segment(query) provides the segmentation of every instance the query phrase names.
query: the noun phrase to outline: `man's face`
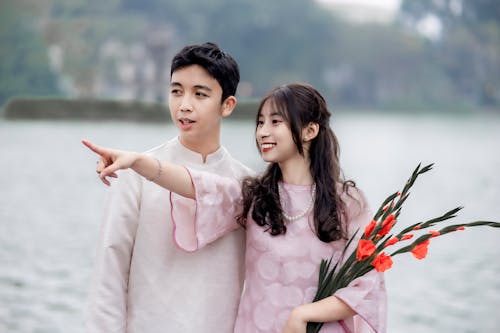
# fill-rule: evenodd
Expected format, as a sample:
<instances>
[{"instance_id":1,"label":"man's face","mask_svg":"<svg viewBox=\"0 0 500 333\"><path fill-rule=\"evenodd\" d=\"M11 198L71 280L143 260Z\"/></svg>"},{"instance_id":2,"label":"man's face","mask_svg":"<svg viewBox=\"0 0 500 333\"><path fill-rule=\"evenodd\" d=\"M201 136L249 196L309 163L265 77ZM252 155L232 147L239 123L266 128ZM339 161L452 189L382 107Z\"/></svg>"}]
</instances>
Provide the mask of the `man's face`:
<instances>
[{"instance_id":1,"label":"man's face","mask_svg":"<svg viewBox=\"0 0 500 333\"><path fill-rule=\"evenodd\" d=\"M192 65L179 69L172 73L169 91L169 107L172 120L180 131L180 138L181 142L190 149L197 150L197 145L204 145L215 140L217 145L219 144L220 123L222 116L222 105L221 101L222 89L218 82L202 67L198 65Z\"/></svg>"}]
</instances>

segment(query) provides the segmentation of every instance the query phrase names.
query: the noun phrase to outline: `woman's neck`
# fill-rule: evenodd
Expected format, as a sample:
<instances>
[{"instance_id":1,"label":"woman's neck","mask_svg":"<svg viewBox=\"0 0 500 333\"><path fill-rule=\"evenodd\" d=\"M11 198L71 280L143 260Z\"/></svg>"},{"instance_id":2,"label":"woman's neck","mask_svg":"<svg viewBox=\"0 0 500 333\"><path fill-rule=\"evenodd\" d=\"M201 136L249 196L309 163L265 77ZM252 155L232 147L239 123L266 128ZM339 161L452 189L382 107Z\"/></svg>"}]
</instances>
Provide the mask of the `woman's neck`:
<instances>
[{"instance_id":1,"label":"woman's neck","mask_svg":"<svg viewBox=\"0 0 500 333\"><path fill-rule=\"evenodd\" d=\"M281 170L284 183L299 185L308 185L313 184L314 181L310 171L310 166L309 159L301 156L296 159L286 161L279 164Z\"/></svg>"}]
</instances>

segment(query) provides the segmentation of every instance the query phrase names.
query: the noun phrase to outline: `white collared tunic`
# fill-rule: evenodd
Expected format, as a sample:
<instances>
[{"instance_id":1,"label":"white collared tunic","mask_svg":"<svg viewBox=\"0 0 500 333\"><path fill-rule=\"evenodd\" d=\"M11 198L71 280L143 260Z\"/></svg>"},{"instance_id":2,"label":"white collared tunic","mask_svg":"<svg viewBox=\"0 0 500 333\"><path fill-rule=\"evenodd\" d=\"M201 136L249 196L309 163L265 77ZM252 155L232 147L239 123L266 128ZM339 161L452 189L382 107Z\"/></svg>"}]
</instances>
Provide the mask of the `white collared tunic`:
<instances>
[{"instance_id":1,"label":"white collared tunic","mask_svg":"<svg viewBox=\"0 0 500 333\"><path fill-rule=\"evenodd\" d=\"M176 332L189 333L211 332L230 333L233 329L244 278L243 270L245 241L243 230L238 230L214 242L195 253L185 253L174 244L168 191L131 171L119 171L119 178L111 188L98 245L86 324L87 332L92 333L102 332L109 333L121 332L136 333ZM185 148L176 138L146 153L151 156L183 165L193 169L217 173L237 180L250 174L250 170L230 156L223 147L207 157L204 164L200 155ZM192 201L186 201L185 209L195 209Z\"/></svg>"}]
</instances>

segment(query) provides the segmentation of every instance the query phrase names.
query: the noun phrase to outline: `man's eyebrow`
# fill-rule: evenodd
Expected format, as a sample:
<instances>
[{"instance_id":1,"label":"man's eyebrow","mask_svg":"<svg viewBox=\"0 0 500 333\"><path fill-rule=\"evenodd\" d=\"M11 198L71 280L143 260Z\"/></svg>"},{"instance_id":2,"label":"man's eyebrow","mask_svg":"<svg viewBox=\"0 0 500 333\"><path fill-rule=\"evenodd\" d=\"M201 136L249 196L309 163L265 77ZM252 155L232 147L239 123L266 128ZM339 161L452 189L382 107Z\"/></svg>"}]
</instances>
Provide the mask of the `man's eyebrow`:
<instances>
[{"instance_id":1,"label":"man's eyebrow","mask_svg":"<svg viewBox=\"0 0 500 333\"><path fill-rule=\"evenodd\" d=\"M194 88L196 89L200 89L204 90L209 91L211 92L212 90L211 88L205 85L195 85Z\"/></svg>"},{"instance_id":2,"label":"man's eyebrow","mask_svg":"<svg viewBox=\"0 0 500 333\"><path fill-rule=\"evenodd\" d=\"M209 86L199 84L192 87L195 89L200 89L205 90L209 92L213 91L212 90ZM171 88L172 87L183 87L181 83L179 82L174 81L170 83Z\"/></svg>"}]
</instances>

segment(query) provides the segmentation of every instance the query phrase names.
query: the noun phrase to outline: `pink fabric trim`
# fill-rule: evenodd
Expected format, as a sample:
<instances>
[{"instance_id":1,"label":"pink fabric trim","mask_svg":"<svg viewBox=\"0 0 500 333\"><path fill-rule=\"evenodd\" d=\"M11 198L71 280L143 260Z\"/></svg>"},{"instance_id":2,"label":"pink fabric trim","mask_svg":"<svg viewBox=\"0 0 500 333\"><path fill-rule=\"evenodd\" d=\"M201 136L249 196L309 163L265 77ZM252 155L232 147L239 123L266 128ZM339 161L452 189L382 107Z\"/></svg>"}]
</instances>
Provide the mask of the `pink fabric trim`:
<instances>
[{"instance_id":1,"label":"pink fabric trim","mask_svg":"<svg viewBox=\"0 0 500 333\"><path fill-rule=\"evenodd\" d=\"M173 224L173 231L172 235L173 241L176 247L183 251L183 252L190 253L196 252L199 248L199 243L197 237L196 238L196 244L194 249L192 250L188 250L181 246L177 241L176 236L176 232L177 226L174 217L174 212L173 214L174 208L172 198L173 193L171 191L169 197L169 198L171 210L170 209L171 220ZM195 202L196 207L195 211L194 222L195 235L197 235L197 225L196 221L197 221L196 217L198 212L198 209L196 199ZM185 169L188 173L191 179L191 182L194 188L196 195L196 189L193 180L192 176L188 168L184 167Z\"/></svg>"},{"instance_id":2,"label":"pink fabric trim","mask_svg":"<svg viewBox=\"0 0 500 333\"><path fill-rule=\"evenodd\" d=\"M372 330L372 331L377 332L378 332L368 320L363 316L356 312L356 315L362 318L364 322L368 324ZM354 307L347 301L341 297L340 297L336 295L334 296L336 297L342 301L346 304L352 309L356 308ZM342 321L338 321L343 323L340 324L344 327L345 325L346 324ZM350 330L347 331L350 332Z\"/></svg>"},{"instance_id":3,"label":"pink fabric trim","mask_svg":"<svg viewBox=\"0 0 500 333\"><path fill-rule=\"evenodd\" d=\"M342 327L346 333L352 333L352 332L349 328L345 323L344 320L339 320L338 322Z\"/></svg>"}]
</instances>

